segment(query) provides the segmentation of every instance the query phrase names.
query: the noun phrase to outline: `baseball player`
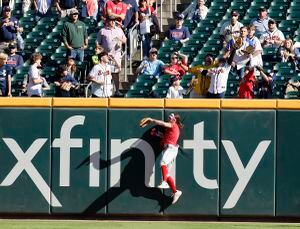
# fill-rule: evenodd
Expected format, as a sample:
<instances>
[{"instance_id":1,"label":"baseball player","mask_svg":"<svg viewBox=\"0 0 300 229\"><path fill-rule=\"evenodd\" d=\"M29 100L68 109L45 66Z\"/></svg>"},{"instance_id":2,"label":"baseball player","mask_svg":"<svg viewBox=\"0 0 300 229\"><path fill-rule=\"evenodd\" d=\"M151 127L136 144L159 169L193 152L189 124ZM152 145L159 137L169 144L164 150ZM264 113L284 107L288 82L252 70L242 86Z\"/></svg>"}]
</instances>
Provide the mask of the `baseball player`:
<instances>
[{"instance_id":1,"label":"baseball player","mask_svg":"<svg viewBox=\"0 0 300 229\"><path fill-rule=\"evenodd\" d=\"M176 189L176 186L174 180L170 175L169 172L173 163L175 160L178 153L178 146L177 142L180 134L180 129L184 126L182 125L180 115L171 113L168 118L167 122L150 118L145 118L144 120L147 124L152 123L156 125L161 126L164 128L162 139L163 147L164 147L163 154L160 164L162 173L163 180L158 188L162 189L166 189L171 188L173 193L173 199L172 204L175 204L179 198L182 194L182 191ZM142 124L141 127L145 127Z\"/></svg>"}]
</instances>

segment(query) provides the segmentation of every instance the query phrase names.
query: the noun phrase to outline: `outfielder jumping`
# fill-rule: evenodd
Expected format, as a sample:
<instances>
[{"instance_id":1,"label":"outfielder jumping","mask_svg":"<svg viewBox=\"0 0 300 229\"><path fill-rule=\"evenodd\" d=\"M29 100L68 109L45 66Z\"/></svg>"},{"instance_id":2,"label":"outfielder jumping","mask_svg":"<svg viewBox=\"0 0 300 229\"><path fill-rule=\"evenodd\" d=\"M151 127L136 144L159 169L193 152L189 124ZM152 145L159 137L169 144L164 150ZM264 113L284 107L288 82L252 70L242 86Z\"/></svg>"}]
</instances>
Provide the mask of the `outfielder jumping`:
<instances>
[{"instance_id":1,"label":"outfielder jumping","mask_svg":"<svg viewBox=\"0 0 300 229\"><path fill-rule=\"evenodd\" d=\"M175 204L179 198L182 194L182 191L176 189L175 180L170 176L169 172L175 160L178 153L178 146L177 142L180 134L180 129L183 128L179 114L175 114L171 113L168 118L167 122L150 118L145 118L141 120L140 125L142 128L151 123L159 126L163 126L164 130L162 135L156 134L161 137L164 150L162 151L163 155L160 163L161 167L162 174L163 180L158 187L160 189L166 189L171 188L173 193L173 199L172 204Z\"/></svg>"}]
</instances>

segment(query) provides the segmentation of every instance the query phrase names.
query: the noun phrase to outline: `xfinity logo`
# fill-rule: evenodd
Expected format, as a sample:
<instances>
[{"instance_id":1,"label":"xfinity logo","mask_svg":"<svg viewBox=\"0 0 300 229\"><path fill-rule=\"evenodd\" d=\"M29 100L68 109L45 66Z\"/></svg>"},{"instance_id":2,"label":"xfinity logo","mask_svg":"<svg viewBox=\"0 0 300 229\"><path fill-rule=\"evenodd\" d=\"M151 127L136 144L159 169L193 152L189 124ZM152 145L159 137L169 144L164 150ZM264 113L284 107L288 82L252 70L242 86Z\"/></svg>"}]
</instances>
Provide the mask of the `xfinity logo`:
<instances>
[{"instance_id":1,"label":"xfinity logo","mask_svg":"<svg viewBox=\"0 0 300 229\"><path fill-rule=\"evenodd\" d=\"M4 142L8 147L17 160L17 162L1 183L0 186L11 186L24 170L26 172L43 196L52 207L62 207L60 202L46 182L32 163L33 158L36 156L43 146L49 140L46 138L39 138L33 141L30 147L24 152L16 141L12 138L2 138ZM264 140L258 143L252 144L258 144L250 159L244 166L235 147L233 142L229 140L220 140L226 152L238 179L223 207L225 209L229 209L234 208L267 150L271 142L270 140ZM111 146L110 159L112 162L110 168L110 187L119 187L121 174L121 153L130 148L137 148L143 153L145 160L145 186L154 187L155 183L154 170L155 172L155 154L151 146L147 141L136 138L132 138L121 142L121 139L111 139ZM83 148L83 138L71 138L72 129L76 126L84 126L85 116L81 115L75 115L67 119L63 124L60 131L60 137L53 140L52 147L59 149L60 159L59 184L62 188L70 186L70 170L71 148ZM194 134L193 139L183 140L183 148L193 150L193 174L195 179L199 186L208 189L218 189L218 183L216 179L208 179L204 173L204 159L205 153L212 153L205 150L216 150L214 153L217 153L217 148L214 141L204 139L204 121L194 125ZM100 168L100 139L94 138L89 140L89 152L90 158L94 163L90 163L89 172L89 187L99 187L100 174L100 170L95 168Z\"/></svg>"}]
</instances>

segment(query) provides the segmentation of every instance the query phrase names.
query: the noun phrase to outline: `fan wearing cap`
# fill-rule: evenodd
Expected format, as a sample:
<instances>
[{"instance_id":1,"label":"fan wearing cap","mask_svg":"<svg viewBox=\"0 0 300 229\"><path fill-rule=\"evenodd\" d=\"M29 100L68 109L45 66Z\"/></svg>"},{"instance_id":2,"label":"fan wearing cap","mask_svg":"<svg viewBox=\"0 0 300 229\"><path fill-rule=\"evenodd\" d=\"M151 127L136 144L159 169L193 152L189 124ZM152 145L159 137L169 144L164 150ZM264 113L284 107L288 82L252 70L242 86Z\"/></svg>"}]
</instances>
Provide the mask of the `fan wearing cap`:
<instances>
[{"instance_id":1,"label":"fan wearing cap","mask_svg":"<svg viewBox=\"0 0 300 229\"><path fill-rule=\"evenodd\" d=\"M180 85L180 81L179 77L175 76L172 76L170 79L170 86L167 93L166 98L171 98L180 99L184 97L182 96L186 94L186 90Z\"/></svg>"},{"instance_id":2,"label":"fan wearing cap","mask_svg":"<svg viewBox=\"0 0 300 229\"><path fill-rule=\"evenodd\" d=\"M90 72L88 76L88 79L92 82L91 87L92 97L111 97L113 94L113 90L112 77L110 68L109 63L109 57L108 53L104 51L104 52L100 53L99 56L100 63L95 65Z\"/></svg>"},{"instance_id":3,"label":"fan wearing cap","mask_svg":"<svg viewBox=\"0 0 300 229\"><path fill-rule=\"evenodd\" d=\"M114 57L114 61L110 62L111 68L112 66L111 71L114 83L116 88L116 92L115 95L122 96L122 93L119 92L119 73L121 68L122 54L122 45L126 43L127 39L122 29L116 25L114 16L109 16L108 20L107 25L98 32L96 42L96 46L101 46L109 55Z\"/></svg>"},{"instance_id":4,"label":"fan wearing cap","mask_svg":"<svg viewBox=\"0 0 300 229\"><path fill-rule=\"evenodd\" d=\"M7 65L11 67L14 74L18 69L22 68L24 63L23 58L21 55L16 54L17 48L16 44L12 43L13 44L9 44L8 48L8 52Z\"/></svg>"},{"instance_id":5,"label":"fan wearing cap","mask_svg":"<svg viewBox=\"0 0 300 229\"><path fill-rule=\"evenodd\" d=\"M218 64L214 59L214 58L211 54L207 54L204 59L204 64L191 67L189 67L188 72L194 75L190 83L190 88L187 90L190 91L190 98L199 98L206 97L210 84L211 78L208 74L207 76L208 70L218 66Z\"/></svg>"},{"instance_id":6,"label":"fan wearing cap","mask_svg":"<svg viewBox=\"0 0 300 229\"><path fill-rule=\"evenodd\" d=\"M149 58L142 61L138 68L136 70L136 74L141 74L150 75L156 77L157 77L162 73L164 68L165 68L165 64L160 60L157 59L157 56L158 52L156 48L151 48L149 52Z\"/></svg>"},{"instance_id":7,"label":"fan wearing cap","mask_svg":"<svg viewBox=\"0 0 300 229\"><path fill-rule=\"evenodd\" d=\"M232 12L231 10L231 20L224 23L221 28L220 30L220 34L221 40L224 44L225 45L233 38L238 37L240 34L240 30L243 25L242 23L238 21L239 17L239 13L237 11L233 10Z\"/></svg>"},{"instance_id":8,"label":"fan wearing cap","mask_svg":"<svg viewBox=\"0 0 300 229\"><path fill-rule=\"evenodd\" d=\"M166 37L171 40L178 41L179 41L182 43L184 43L188 41L191 37L189 30L187 27L183 26L184 19L184 15L182 14L177 14L175 18L176 19L175 24L170 26L166 33Z\"/></svg>"},{"instance_id":9,"label":"fan wearing cap","mask_svg":"<svg viewBox=\"0 0 300 229\"><path fill-rule=\"evenodd\" d=\"M200 21L205 19L207 15L208 11L208 9L205 5L206 0L199 0L195 1L192 1L191 3L182 13L185 17L186 15L188 20L192 20L196 22L200 22Z\"/></svg>"},{"instance_id":10,"label":"fan wearing cap","mask_svg":"<svg viewBox=\"0 0 300 229\"><path fill-rule=\"evenodd\" d=\"M77 9L72 9L70 12L70 20L64 23L61 34L62 35L62 39L64 44L67 49L67 54L68 56L72 56L76 59L78 59L81 61L85 60L84 59L84 51L88 46L88 38L87 29L85 23L79 20L78 19L78 14L79 14Z\"/></svg>"},{"instance_id":11,"label":"fan wearing cap","mask_svg":"<svg viewBox=\"0 0 300 229\"><path fill-rule=\"evenodd\" d=\"M4 6L6 7L3 7L3 16L0 21L0 42L5 44L6 47L8 47L8 44L13 42L17 42L18 47L19 51L24 49L24 41L21 35L23 31L23 29L20 25L19 20L16 18L11 16L11 8L8 6Z\"/></svg>"},{"instance_id":12,"label":"fan wearing cap","mask_svg":"<svg viewBox=\"0 0 300 229\"><path fill-rule=\"evenodd\" d=\"M260 40L261 43L263 48L269 47L278 48L280 47L285 39L284 34L277 28L276 21L272 19L271 18L268 22L268 30L264 33L261 35Z\"/></svg>"},{"instance_id":13,"label":"fan wearing cap","mask_svg":"<svg viewBox=\"0 0 300 229\"><path fill-rule=\"evenodd\" d=\"M53 0L55 1L54 6L55 4L56 8L59 13L60 18L63 18L70 15L71 11L78 8L80 0Z\"/></svg>"},{"instance_id":14,"label":"fan wearing cap","mask_svg":"<svg viewBox=\"0 0 300 229\"><path fill-rule=\"evenodd\" d=\"M259 8L258 17L253 19L250 21L250 25L254 25L256 28L255 36L260 37L263 33L267 32L268 28L268 23L270 19L269 15L268 17L268 12L266 8L263 6Z\"/></svg>"},{"instance_id":15,"label":"fan wearing cap","mask_svg":"<svg viewBox=\"0 0 300 229\"><path fill-rule=\"evenodd\" d=\"M162 158L160 163L163 181L161 183L158 187L160 189L167 189L171 188L173 193L172 198L173 196L172 204L176 203L182 194L183 191L177 190L174 179L169 172L171 170L172 166L176 159L178 152L179 145L178 144L178 140L180 135L180 131L183 127L180 115L172 113L168 117L168 121L159 120L151 118L149 118L149 122L164 128L163 135L161 138L161 142L164 148L162 152Z\"/></svg>"},{"instance_id":16,"label":"fan wearing cap","mask_svg":"<svg viewBox=\"0 0 300 229\"><path fill-rule=\"evenodd\" d=\"M54 83L56 87L56 96L59 97L70 97L71 95L71 90L77 88L79 85L77 81L68 73L68 69L66 65L60 65L58 69L58 74L56 79L54 82Z\"/></svg>"},{"instance_id":17,"label":"fan wearing cap","mask_svg":"<svg viewBox=\"0 0 300 229\"><path fill-rule=\"evenodd\" d=\"M0 54L0 96L11 96L11 80L12 72L11 67L10 67L6 64L7 60L7 54L1 53Z\"/></svg>"},{"instance_id":18,"label":"fan wearing cap","mask_svg":"<svg viewBox=\"0 0 300 229\"><path fill-rule=\"evenodd\" d=\"M185 73L185 72L188 68L187 64L188 58L187 56L183 54L178 52L174 52L171 56L171 63L166 65L164 72L165 74L173 76L178 76L176 77L181 78Z\"/></svg>"}]
</instances>

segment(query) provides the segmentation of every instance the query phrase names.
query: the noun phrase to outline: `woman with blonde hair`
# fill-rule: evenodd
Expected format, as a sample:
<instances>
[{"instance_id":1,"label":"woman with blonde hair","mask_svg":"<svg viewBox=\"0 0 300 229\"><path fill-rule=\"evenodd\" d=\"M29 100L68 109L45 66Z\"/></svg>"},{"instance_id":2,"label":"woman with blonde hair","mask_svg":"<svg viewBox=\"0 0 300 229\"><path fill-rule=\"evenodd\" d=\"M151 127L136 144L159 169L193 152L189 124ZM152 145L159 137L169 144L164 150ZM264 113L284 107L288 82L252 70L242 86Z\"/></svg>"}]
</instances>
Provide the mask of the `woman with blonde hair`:
<instances>
[{"instance_id":1,"label":"woman with blonde hair","mask_svg":"<svg viewBox=\"0 0 300 229\"><path fill-rule=\"evenodd\" d=\"M294 53L293 43L292 39L289 38L284 41L282 46L280 50L281 60L281 62L294 62L295 52Z\"/></svg>"},{"instance_id":2,"label":"woman with blonde hair","mask_svg":"<svg viewBox=\"0 0 300 229\"><path fill-rule=\"evenodd\" d=\"M11 96L11 79L12 71L11 67L6 64L8 56L6 55L8 54L0 53L0 96Z\"/></svg>"}]
</instances>

